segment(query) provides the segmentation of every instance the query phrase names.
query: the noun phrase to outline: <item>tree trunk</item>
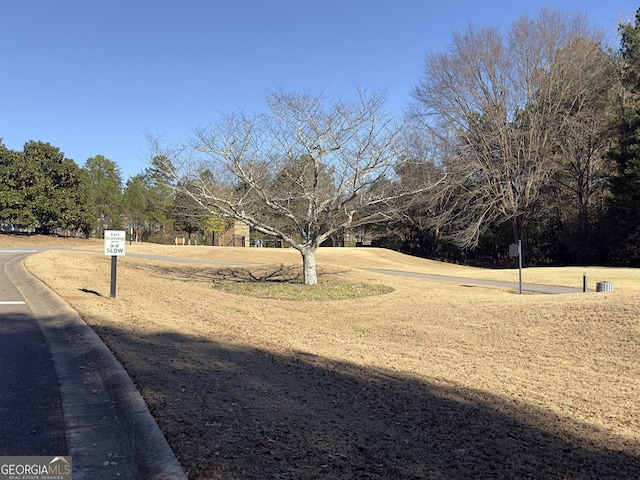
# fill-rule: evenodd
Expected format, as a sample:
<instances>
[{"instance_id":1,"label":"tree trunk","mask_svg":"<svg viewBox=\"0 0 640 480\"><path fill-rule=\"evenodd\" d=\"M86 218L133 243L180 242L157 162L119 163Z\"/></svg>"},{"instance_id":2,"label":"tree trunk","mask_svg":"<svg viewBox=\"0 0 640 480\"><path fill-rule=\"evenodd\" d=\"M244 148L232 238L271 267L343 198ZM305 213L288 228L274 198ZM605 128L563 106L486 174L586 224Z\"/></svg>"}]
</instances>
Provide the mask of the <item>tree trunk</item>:
<instances>
[{"instance_id":1,"label":"tree trunk","mask_svg":"<svg viewBox=\"0 0 640 480\"><path fill-rule=\"evenodd\" d=\"M303 261L303 279L305 285L317 285L317 274L316 261L315 256L316 248L306 247L300 249Z\"/></svg>"}]
</instances>

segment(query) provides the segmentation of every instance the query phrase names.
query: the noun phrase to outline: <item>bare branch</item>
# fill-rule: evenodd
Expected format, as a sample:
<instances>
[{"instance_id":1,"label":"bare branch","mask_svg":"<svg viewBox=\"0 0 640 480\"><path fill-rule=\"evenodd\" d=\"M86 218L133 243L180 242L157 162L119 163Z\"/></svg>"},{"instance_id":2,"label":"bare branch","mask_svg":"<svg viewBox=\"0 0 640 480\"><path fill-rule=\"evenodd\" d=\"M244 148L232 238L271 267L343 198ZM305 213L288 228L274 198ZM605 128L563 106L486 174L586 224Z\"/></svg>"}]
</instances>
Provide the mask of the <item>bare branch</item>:
<instances>
[{"instance_id":1,"label":"bare branch","mask_svg":"<svg viewBox=\"0 0 640 480\"><path fill-rule=\"evenodd\" d=\"M413 92L415 100L413 118L422 122L437 143L442 155L439 163L448 174L447 181L433 200L434 224L445 229L459 246L474 248L482 230L494 222L512 222L516 240L521 238L525 224L541 211L540 192L550 181L560 164L560 150L558 143L574 113L584 100L584 93L589 89L589 79L577 72L573 65L578 64L585 66L597 56L602 36L588 28L583 16L569 16L553 11L544 11L536 18L523 17L514 24L509 34L505 36L493 28L477 29L470 27L464 33L455 35L451 48L446 53L432 53L426 57L425 76Z\"/></svg>"},{"instance_id":2,"label":"bare branch","mask_svg":"<svg viewBox=\"0 0 640 480\"><path fill-rule=\"evenodd\" d=\"M165 148L163 154L170 159L171 173L178 187L185 189L199 205L208 208L212 214L242 220L258 231L279 237L302 253L306 279L315 284L315 262L313 254L318 246L330 236L355 226L387 221L402 214L402 206L411 202L413 194L431 188L433 184L402 184L395 170L405 152L401 126L384 111L384 94L358 91L356 100L349 102L332 102L322 96L313 96L307 93L287 93L279 91L266 97L271 113L262 115L233 114L217 125L200 129L196 133L196 143L189 149Z\"/></svg>"}]
</instances>

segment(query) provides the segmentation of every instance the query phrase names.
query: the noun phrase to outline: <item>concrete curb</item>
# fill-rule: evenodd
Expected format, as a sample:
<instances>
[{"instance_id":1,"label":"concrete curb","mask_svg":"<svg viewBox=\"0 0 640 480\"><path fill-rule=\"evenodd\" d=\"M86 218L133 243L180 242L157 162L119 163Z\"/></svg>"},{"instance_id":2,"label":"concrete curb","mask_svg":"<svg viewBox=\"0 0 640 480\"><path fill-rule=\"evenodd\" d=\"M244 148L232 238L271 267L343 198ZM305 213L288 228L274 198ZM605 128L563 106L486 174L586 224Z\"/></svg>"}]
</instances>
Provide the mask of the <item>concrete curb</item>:
<instances>
[{"instance_id":1,"label":"concrete curb","mask_svg":"<svg viewBox=\"0 0 640 480\"><path fill-rule=\"evenodd\" d=\"M69 455L73 457L73 480L111 480L115 478L161 480L187 480L183 470L128 374L97 335L65 301L27 271L23 261L26 255L21 255L8 262L7 275L28 304L47 342L58 378L62 400Z\"/></svg>"}]
</instances>

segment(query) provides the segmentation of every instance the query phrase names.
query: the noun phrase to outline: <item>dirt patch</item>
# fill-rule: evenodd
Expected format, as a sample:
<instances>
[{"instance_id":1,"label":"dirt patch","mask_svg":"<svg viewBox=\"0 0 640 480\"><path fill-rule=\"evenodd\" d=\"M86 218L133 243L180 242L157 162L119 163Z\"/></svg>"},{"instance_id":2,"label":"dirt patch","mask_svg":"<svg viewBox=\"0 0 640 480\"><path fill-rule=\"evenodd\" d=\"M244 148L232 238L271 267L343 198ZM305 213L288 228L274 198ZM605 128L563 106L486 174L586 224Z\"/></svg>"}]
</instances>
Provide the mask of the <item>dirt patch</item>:
<instances>
[{"instance_id":1,"label":"dirt patch","mask_svg":"<svg viewBox=\"0 0 640 480\"><path fill-rule=\"evenodd\" d=\"M130 373L190 479L299 478L422 478L445 479L475 478L606 479L640 478L640 418L637 401L640 393L638 270L600 270L596 273L615 279L617 289L611 293L567 295L516 295L506 290L373 274L358 268L384 268L437 273L466 270L375 249L326 249L317 256L323 268L337 268L345 281L385 285L394 291L381 295L339 301L305 302L266 299L226 293L213 288L211 281L223 266L191 265L121 256L118 267L118 296L109 300L109 259L100 253L77 250L44 252L28 258L27 267L66 299L100 335ZM299 258L295 252L270 249L195 248L134 245L130 250L149 254L298 266ZM470 276L481 274L479 269L469 269Z\"/></svg>"}]
</instances>

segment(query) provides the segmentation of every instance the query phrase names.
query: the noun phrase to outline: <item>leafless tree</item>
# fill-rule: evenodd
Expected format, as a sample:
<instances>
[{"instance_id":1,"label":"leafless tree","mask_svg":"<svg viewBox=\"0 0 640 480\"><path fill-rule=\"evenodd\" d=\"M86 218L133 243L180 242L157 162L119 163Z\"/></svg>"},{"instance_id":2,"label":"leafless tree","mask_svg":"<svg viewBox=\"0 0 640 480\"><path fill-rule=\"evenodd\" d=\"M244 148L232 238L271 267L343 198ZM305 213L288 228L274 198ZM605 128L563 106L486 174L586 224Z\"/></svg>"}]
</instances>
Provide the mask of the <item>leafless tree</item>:
<instances>
[{"instance_id":1,"label":"leafless tree","mask_svg":"<svg viewBox=\"0 0 640 480\"><path fill-rule=\"evenodd\" d=\"M475 247L480 234L487 225L508 222L512 224L515 241L521 240L526 223L543 210L539 194L559 166L560 151L557 143L572 113L567 107L575 104L587 81L566 65L579 60L576 45L591 44L594 56L600 43L600 34L589 27L583 15L570 16L554 11L545 10L536 18L524 17L515 22L506 36L495 28L478 29L471 26L463 33L454 35L450 48L445 52L428 54L425 60L424 77L412 92L415 100L411 113L414 120L420 122L437 143L440 154L439 165L447 174L447 180L433 201L433 217L435 225L461 247ZM579 55L585 55L584 49L579 49Z\"/></svg>"},{"instance_id":2,"label":"leafless tree","mask_svg":"<svg viewBox=\"0 0 640 480\"><path fill-rule=\"evenodd\" d=\"M565 112L569 115L562 123L561 131L557 141L561 157L559 168L554 178L561 206L565 217L572 216L568 221L574 221L579 235L588 236L591 229L593 204L602 203L608 191L607 177L611 174L607 159L607 154L612 138L611 104L609 95L612 88L612 81L615 77L615 66L612 57L601 49L599 45L578 38L566 53L570 58L560 63L560 68L566 69L565 77L577 79L568 86L570 93L566 97Z\"/></svg>"},{"instance_id":3,"label":"leafless tree","mask_svg":"<svg viewBox=\"0 0 640 480\"><path fill-rule=\"evenodd\" d=\"M317 284L315 252L320 244L334 234L363 225L386 221L401 213L404 206L412 201L414 193L430 187L426 184L407 187L397 180L395 171L403 157L402 131L396 120L384 112L385 93L370 93L359 91L355 100L330 102L324 96L277 91L266 98L269 112L255 115L231 114L218 124L198 130L194 147L175 148L159 147L155 153L167 158L166 169L175 180L175 184L214 215L241 220L257 231L278 237L301 253L305 284Z\"/></svg>"}]
</instances>

